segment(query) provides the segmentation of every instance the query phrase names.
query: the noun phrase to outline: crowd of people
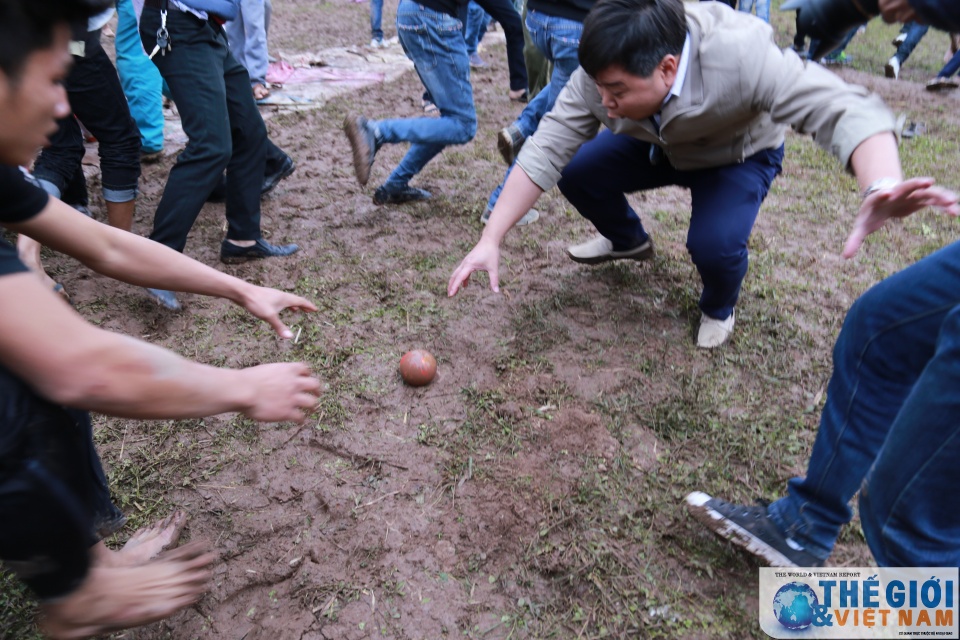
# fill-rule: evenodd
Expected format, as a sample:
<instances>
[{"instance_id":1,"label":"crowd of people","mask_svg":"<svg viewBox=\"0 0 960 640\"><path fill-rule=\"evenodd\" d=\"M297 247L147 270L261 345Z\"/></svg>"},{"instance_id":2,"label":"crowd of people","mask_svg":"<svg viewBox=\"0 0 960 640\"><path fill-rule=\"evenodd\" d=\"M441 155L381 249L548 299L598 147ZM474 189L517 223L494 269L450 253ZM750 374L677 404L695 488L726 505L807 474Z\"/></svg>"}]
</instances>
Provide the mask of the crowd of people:
<instances>
[{"instance_id":1,"label":"crowd of people","mask_svg":"<svg viewBox=\"0 0 960 640\"><path fill-rule=\"evenodd\" d=\"M321 383L303 363L279 363L232 370L198 364L147 343L105 331L87 322L58 296L63 287L41 272L39 245L67 253L97 272L139 286L164 307L178 309L177 291L227 298L289 338L282 310L316 311L308 299L239 280L182 255L189 232L206 200L225 200L227 224L219 259L229 262L290 256L297 244L271 245L260 233L260 198L295 170L295 161L270 141L256 102L268 97L266 36L271 12L270 0L117 0L3 0L0 4L0 224L23 238L16 249L0 239L0 296L11 302L0 310L0 394L5 428L0 438L0 557L40 598L43 629L52 637L85 637L162 619L203 596L214 555L200 543L174 548L187 517L179 512L134 534L120 551L103 543L126 519L113 503L93 440L89 411L135 418L190 418L237 410L260 421L300 421L316 400ZM722 2L685 3L680 0L530 0L520 8L498 0L399 0L396 33L438 115L401 119L349 115L343 126L359 184L367 185L378 152L384 144L410 143L408 152L372 196L378 206L428 200L432 194L409 183L446 147L471 141L478 131L470 69L483 65L475 46L489 13L507 34L510 98L528 104L496 137L507 170L488 198L482 235L450 277L446 294L454 297L476 271L488 271L491 290L499 291L500 243L512 227L536 222L538 196L555 185L598 234L567 249L569 258L584 265L652 258L656 244L626 195L673 184L689 190L693 201L686 247L701 279L699 348L717 349L733 335L739 292L747 272L749 238L762 203L782 168L786 128L809 135L859 182L863 199L843 253L848 258L885 222L931 206L956 217L959 197L927 179L902 176L893 116L879 97L776 45L768 22L769 1L743 2L739 12ZM957 566L960 562L960 511L937 499L938 488L956 479L960 322L960 244L952 244L871 288L849 311L834 351L834 369L806 477L790 480L785 497L767 506L745 508L697 491L686 498L691 512L713 530L775 566L818 566L826 562L858 489L863 530L878 565ZM188 141L171 169L148 238L130 233L141 165L162 149L163 95L176 103ZM98 139L107 225L90 219L83 170L84 128ZM523 41L526 36L553 70L539 92L529 85ZM891 64L894 78L927 27L908 21ZM100 44L100 32L117 10L117 69ZM382 2L371 3L371 47L383 47ZM957 16L948 9L934 27L956 31ZM944 77L951 78L960 62L954 51Z\"/></svg>"}]
</instances>

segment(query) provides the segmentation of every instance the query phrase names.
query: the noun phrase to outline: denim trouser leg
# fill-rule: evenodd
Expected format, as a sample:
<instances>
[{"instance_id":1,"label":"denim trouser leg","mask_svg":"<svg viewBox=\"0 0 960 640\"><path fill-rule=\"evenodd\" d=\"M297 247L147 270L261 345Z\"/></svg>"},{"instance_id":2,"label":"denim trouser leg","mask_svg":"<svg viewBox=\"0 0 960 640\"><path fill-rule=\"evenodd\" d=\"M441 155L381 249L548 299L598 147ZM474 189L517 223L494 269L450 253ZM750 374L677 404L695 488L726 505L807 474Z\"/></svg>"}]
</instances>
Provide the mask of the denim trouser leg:
<instances>
[{"instance_id":1,"label":"denim trouser leg","mask_svg":"<svg viewBox=\"0 0 960 640\"><path fill-rule=\"evenodd\" d=\"M860 516L867 541L879 566L960 566L960 502L954 492L960 484L960 328L960 304L948 312L941 326L934 353L895 419L878 458L868 474L860 495Z\"/></svg>"},{"instance_id":2,"label":"denim trouser leg","mask_svg":"<svg viewBox=\"0 0 960 640\"><path fill-rule=\"evenodd\" d=\"M769 16L770 0L740 0L739 6L739 10L748 14L753 12L754 6L756 6L756 16L764 21L769 23Z\"/></svg>"},{"instance_id":3,"label":"denim trouser leg","mask_svg":"<svg viewBox=\"0 0 960 640\"><path fill-rule=\"evenodd\" d=\"M875 285L856 301L848 313L834 349L834 368L806 476L789 481L787 495L769 506L769 514L778 527L813 554L826 558L831 552L840 529L853 516L849 504L883 447L882 460L890 456L919 477L926 449L915 441L930 436L929 442L945 442L950 429L956 429L956 411L945 422L937 412L946 407L956 408L956 386L949 387L948 395L935 403L928 395L932 385L913 394L930 404L929 414L920 418L920 434L914 425L910 445L902 445L903 433L898 431L898 449L890 444L891 424L907 430L917 417L916 403L905 404L923 372L925 376L935 353L956 354L954 327L949 316L960 302L960 243L955 243ZM871 484L871 494L880 505L873 514L885 521L892 508L889 499L897 490L892 484L882 487L880 482ZM881 471L891 465L889 460L876 463ZM954 370L947 379L955 384L958 374ZM932 469L943 462L930 457ZM954 487L944 479L940 487ZM940 496L940 505L950 501ZM954 515L960 510L953 504Z\"/></svg>"},{"instance_id":4,"label":"denim trouser leg","mask_svg":"<svg viewBox=\"0 0 960 640\"><path fill-rule=\"evenodd\" d=\"M647 235L636 212L630 207L624 194L670 185L679 185L690 189L692 197L691 220L687 238L687 248L704 284L699 303L701 311L711 317L725 320L733 311L748 264L747 242L760 207L774 178L781 170L783 147L759 152L738 164L693 171L677 171L665 159L653 166L649 158L651 144L604 129L594 140L583 145L564 170L558 186L564 195L582 215L590 220L601 234L610 240L616 250L627 250L643 242Z\"/></svg>"},{"instance_id":5,"label":"denim trouser leg","mask_svg":"<svg viewBox=\"0 0 960 640\"><path fill-rule=\"evenodd\" d=\"M144 52L131 0L117 0L118 21L115 41L116 53L116 65L131 114L135 120L141 136L142 149L146 152L154 152L162 150L164 120L162 108L162 79L159 72Z\"/></svg>"},{"instance_id":6,"label":"denim trouser leg","mask_svg":"<svg viewBox=\"0 0 960 640\"><path fill-rule=\"evenodd\" d=\"M529 9L526 22L527 28L536 46L553 65L550 81L524 109L514 123L525 137L529 137L535 132L542 117L552 109L560 92L579 65L578 50L582 27L582 23L569 19L552 16ZM512 167L507 170L504 178L491 194L488 200L487 208L493 210Z\"/></svg>"},{"instance_id":7,"label":"denim trouser leg","mask_svg":"<svg viewBox=\"0 0 960 640\"><path fill-rule=\"evenodd\" d=\"M464 34L468 56L477 52L479 43L487 28L490 18L486 12L472 0L468 3L468 11Z\"/></svg>"},{"instance_id":8,"label":"denim trouser leg","mask_svg":"<svg viewBox=\"0 0 960 640\"><path fill-rule=\"evenodd\" d=\"M255 240L260 237L260 194L265 168L266 130L250 90L248 74L230 53L221 28L178 10L168 12L168 28L175 46L166 56L155 56L153 60L166 81L177 104L188 143L171 171L155 216L152 239L180 251L185 247L187 236L208 195L218 183L223 172L227 169L227 199L228 239ZM145 6L141 21L141 36L145 42L150 42L159 26L159 11Z\"/></svg>"},{"instance_id":9,"label":"denim trouser leg","mask_svg":"<svg viewBox=\"0 0 960 640\"><path fill-rule=\"evenodd\" d=\"M527 75L523 50L524 44L523 25L519 13L511 0L476 0L477 4L502 26L506 40L507 58L509 74L509 85L511 90L516 91L527 88Z\"/></svg>"},{"instance_id":10,"label":"denim trouser leg","mask_svg":"<svg viewBox=\"0 0 960 640\"><path fill-rule=\"evenodd\" d=\"M944 67L938 72L938 77L942 77L949 78L956 74L960 68L960 51L958 51Z\"/></svg>"},{"instance_id":11,"label":"denim trouser leg","mask_svg":"<svg viewBox=\"0 0 960 640\"><path fill-rule=\"evenodd\" d=\"M448 15L422 6L411 0L400 0L397 17L397 27L400 41L407 55L413 62L421 81L440 112L440 118L415 118L376 121L377 139L385 143L411 142L411 147L388 179L387 184L406 185L427 163L447 146L466 143L474 138L477 123L467 54L460 20Z\"/></svg>"},{"instance_id":12,"label":"denim trouser leg","mask_svg":"<svg viewBox=\"0 0 960 640\"><path fill-rule=\"evenodd\" d=\"M907 60L928 30L928 26L919 24L915 22L910 22L905 25L906 37L904 41L898 46L895 56L901 65Z\"/></svg>"},{"instance_id":13,"label":"denim trouser leg","mask_svg":"<svg viewBox=\"0 0 960 640\"><path fill-rule=\"evenodd\" d=\"M382 29L383 0L371 0L370 5L370 15L371 35L372 39L381 40L384 38L384 33Z\"/></svg>"},{"instance_id":14,"label":"denim trouser leg","mask_svg":"<svg viewBox=\"0 0 960 640\"><path fill-rule=\"evenodd\" d=\"M250 84L266 84L266 75L268 67L267 33L265 19L266 8L264 0L240 0L240 12L237 18L224 24L231 52L236 60L246 69L250 77Z\"/></svg>"},{"instance_id":15,"label":"denim trouser leg","mask_svg":"<svg viewBox=\"0 0 960 640\"><path fill-rule=\"evenodd\" d=\"M104 199L109 202L128 202L136 198L140 173L140 134L130 113L115 68L100 44L100 31L87 33L84 57L74 57L74 64L64 82L73 112L77 117L97 139ZM83 155L83 143L80 131L71 116L59 122L64 134L55 136L53 145L42 152L35 165L35 175L39 180L54 184L62 193L75 174Z\"/></svg>"}]
</instances>

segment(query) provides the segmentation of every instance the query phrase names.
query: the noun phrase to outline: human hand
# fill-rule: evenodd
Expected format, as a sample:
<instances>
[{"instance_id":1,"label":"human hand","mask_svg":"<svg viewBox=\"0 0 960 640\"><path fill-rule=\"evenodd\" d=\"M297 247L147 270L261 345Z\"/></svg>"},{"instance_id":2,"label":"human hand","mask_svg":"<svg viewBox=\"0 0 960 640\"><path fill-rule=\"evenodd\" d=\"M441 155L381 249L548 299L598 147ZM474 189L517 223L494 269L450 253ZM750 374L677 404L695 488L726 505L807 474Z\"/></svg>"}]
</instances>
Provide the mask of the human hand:
<instances>
[{"instance_id":1,"label":"human hand","mask_svg":"<svg viewBox=\"0 0 960 640\"><path fill-rule=\"evenodd\" d=\"M260 422L273 422L290 421L300 423L305 419L305 411L315 406L320 389L320 383L305 363L273 363L240 370L250 394L250 400L247 407L242 411L244 415Z\"/></svg>"},{"instance_id":2,"label":"human hand","mask_svg":"<svg viewBox=\"0 0 960 640\"><path fill-rule=\"evenodd\" d=\"M279 313L285 309L290 309L302 311L316 311L317 307L312 303L304 298L285 292L270 288L251 285L250 289L245 291L243 299L238 303L252 315L270 324L279 336L284 339L289 339L293 337L291 330L280 320Z\"/></svg>"},{"instance_id":3,"label":"human hand","mask_svg":"<svg viewBox=\"0 0 960 640\"><path fill-rule=\"evenodd\" d=\"M885 23L906 23L917 19L916 13L908 0L878 0L878 8Z\"/></svg>"},{"instance_id":4,"label":"human hand","mask_svg":"<svg viewBox=\"0 0 960 640\"><path fill-rule=\"evenodd\" d=\"M498 267L499 263L499 248L497 244L482 239L460 263L449 280L447 293L449 297L454 296L459 290L467 285L470 275L476 271L487 271L489 275L491 290L499 293Z\"/></svg>"},{"instance_id":5,"label":"human hand","mask_svg":"<svg viewBox=\"0 0 960 640\"><path fill-rule=\"evenodd\" d=\"M902 218L928 206L937 208L951 216L960 215L957 193L935 186L933 178L912 178L901 182L890 188L877 191L868 196L861 205L851 233L846 242L842 255L846 259L852 258L868 235L879 229L891 218Z\"/></svg>"}]
</instances>

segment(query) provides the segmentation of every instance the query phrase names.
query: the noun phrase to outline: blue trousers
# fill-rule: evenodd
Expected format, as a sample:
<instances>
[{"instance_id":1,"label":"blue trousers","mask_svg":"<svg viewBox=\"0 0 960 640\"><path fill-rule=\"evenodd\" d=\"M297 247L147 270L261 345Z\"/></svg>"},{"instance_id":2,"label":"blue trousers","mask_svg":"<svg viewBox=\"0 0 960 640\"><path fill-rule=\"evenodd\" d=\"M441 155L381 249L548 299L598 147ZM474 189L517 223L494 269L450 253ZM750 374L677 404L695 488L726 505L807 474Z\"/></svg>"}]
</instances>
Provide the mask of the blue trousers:
<instances>
[{"instance_id":1,"label":"blue trousers","mask_svg":"<svg viewBox=\"0 0 960 640\"><path fill-rule=\"evenodd\" d=\"M833 353L834 369L806 477L789 481L787 496L771 504L767 512L778 527L813 554L826 559L832 550L841 526L852 518L849 502L860 488L860 519L871 550L879 566L960 566L960 500L955 492L960 480L960 334L960 243L954 243L875 285L855 302L844 322Z\"/></svg>"},{"instance_id":2,"label":"blue trousers","mask_svg":"<svg viewBox=\"0 0 960 640\"><path fill-rule=\"evenodd\" d=\"M144 52L133 7L132 0L117 0L118 21L115 41L116 55L116 64L122 86L132 115L140 132L143 151L149 153L163 150L163 138L164 118L162 108L162 91L163 81L159 72Z\"/></svg>"},{"instance_id":3,"label":"blue trousers","mask_svg":"<svg viewBox=\"0 0 960 640\"><path fill-rule=\"evenodd\" d=\"M574 20L550 15L533 10L528 10L526 21L528 31L535 45L552 65L552 73L549 82L524 109L514 123L525 137L531 136L536 130L542 117L552 109L559 94L579 65L578 50L582 29L582 23ZM488 199L487 208L492 211L513 166L507 170L504 180L497 186Z\"/></svg>"},{"instance_id":4,"label":"blue trousers","mask_svg":"<svg viewBox=\"0 0 960 640\"><path fill-rule=\"evenodd\" d=\"M908 22L902 27L901 31L906 33L906 38L898 47L895 56L901 65L907 60L921 40L928 31L929 27L915 22Z\"/></svg>"},{"instance_id":5,"label":"blue trousers","mask_svg":"<svg viewBox=\"0 0 960 640\"><path fill-rule=\"evenodd\" d=\"M234 20L226 22L223 26L228 38L231 53L249 73L251 85L261 84L266 86L266 75L269 67L267 41L272 5L271 0L241 0L239 16Z\"/></svg>"},{"instance_id":6,"label":"blue trousers","mask_svg":"<svg viewBox=\"0 0 960 640\"><path fill-rule=\"evenodd\" d=\"M461 20L408 0L400 0L397 16L397 25L399 40L406 54L413 62L423 85L440 111L441 118L418 118L383 120L374 122L378 143L410 142L411 146L404 157L388 178L387 184L403 186L448 145L467 143L474 138L477 124L468 59Z\"/></svg>"},{"instance_id":7,"label":"blue trousers","mask_svg":"<svg viewBox=\"0 0 960 640\"><path fill-rule=\"evenodd\" d=\"M686 245L703 283L699 306L704 314L717 319L726 319L733 312L748 265L747 243L760 207L775 177L781 170L783 147L758 152L742 163L692 171L676 171L665 158L657 164L650 164L651 144L604 130L593 140L583 145L562 173L558 187L579 213L591 221L601 234L612 241L615 250L627 250L644 242L648 237L636 212L629 205L624 194L672 185L689 188L692 196L691 218Z\"/></svg>"}]
</instances>

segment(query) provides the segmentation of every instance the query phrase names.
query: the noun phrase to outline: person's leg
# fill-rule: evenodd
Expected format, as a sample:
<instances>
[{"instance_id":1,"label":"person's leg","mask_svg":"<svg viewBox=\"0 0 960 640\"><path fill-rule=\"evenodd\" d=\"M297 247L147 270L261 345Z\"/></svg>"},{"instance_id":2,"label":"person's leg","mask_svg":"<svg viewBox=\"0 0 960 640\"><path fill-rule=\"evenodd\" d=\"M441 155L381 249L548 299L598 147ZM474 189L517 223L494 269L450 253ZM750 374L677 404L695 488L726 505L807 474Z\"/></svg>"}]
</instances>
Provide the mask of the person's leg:
<instances>
[{"instance_id":1,"label":"person's leg","mask_svg":"<svg viewBox=\"0 0 960 640\"><path fill-rule=\"evenodd\" d=\"M108 220L111 225L126 231L131 231L135 200L138 190L138 180L140 176L140 158L141 136L129 111L116 70L100 44L99 32L87 34L85 56L77 60L65 83L73 111L83 124L98 140L103 195L106 202Z\"/></svg>"},{"instance_id":2,"label":"person's leg","mask_svg":"<svg viewBox=\"0 0 960 640\"><path fill-rule=\"evenodd\" d=\"M604 129L595 139L583 145L563 171L558 186L563 194L580 214L592 222L602 236L611 241L614 251L626 251L643 244L649 238L637 213L630 207L624 194L673 184L677 184L677 172L666 161L652 166L650 159L650 144L625 135L617 135Z\"/></svg>"},{"instance_id":3,"label":"person's leg","mask_svg":"<svg viewBox=\"0 0 960 640\"><path fill-rule=\"evenodd\" d=\"M383 0L371 0L370 5L370 14L371 36L372 40L377 42L378 44L382 42L384 38L384 33L382 29L382 22Z\"/></svg>"},{"instance_id":4,"label":"person's leg","mask_svg":"<svg viewBox=\"0 0 960 640\"><path fill-rule=\"evenodd\" d=\"M467 19L464 28L464 37L468 56L474 56L478 51L478 46L483 33L486 30L489 18L485 11L475 2L471 0L468 5Z\"/></svg>"},{"instance_id":5,"label":"person's leg","mask_svg":"<svg viewBox=\"0 0 960 640\"><path fill-rule=\"evenodd\" d=\"M411 0L401 0L398 10L397 25L401 43L414 64L422 83L440 111L440 118L417 118L372 122L378 143L411 142L409 150L384 184L402 187L447 145L468 143L476 133L476 119L468 60L459 20L445 14L421 7Z\"/></svg>"},{"instance_id":6,"label":"person's leg","mask_svg":"<svg viewBox=\"0 0 960 640\"><path fill-rule=\"evenodd\" d=\"M33 176L47 193L61 199L81 163L85 151L82 132L73 114L58 121L58 129L50 137L50 144L41 151L34 164Z\"/></svg>"},{"instance_id":7,"label":"person's leg","mask_svg":"<svg viewBox=\"0 0 960 640\"><path fill-rule=\"evenodd\" d=\"M520 92L526 92L527 86L527 75L523 53L524 42L523 35L523 26L518 12L510 0L476 0L478 4L495 20L500 24L503 29L506 39L507 56L509 72L509 85L511 92L511 97L519 97Z\"/></svg>"},{"instance_id":8,"label":"person's leg","mask_svg":"<svg viewBox=\"0 0 960 640\"><path fill-rule=\"evenodd\" d=\"M265 87L267 86L266 76L269 63L268 62L267 32L265 26L265 0L242 0L241 9L245 37L244 44L244 56L237 59L246 70L249 75L251 85L259 84Z\"/></svg>"},{"instance_id":9,"label":"person's leg","mask_svg":"<svg viewBox=\"0 0 960 640\"><path fill-rule=\"evenodd\" d=\"M770 22L770 0L756 0L756 16L768 23Z\"/></svg>"},{"instance_id":10,"label":"person's leg","mask_svg":"<svg viewBox=\"0 0 960 640\"><path fill-rule=\"evenodd\" d=\"M944 499L943 490L952 491L960 481L960 420L960 324L960 306L955 306L946 315L940 328L934 352L896 417L875 463L868 473L860 492L860 517L866 539L879 566L960 566L960 511L956 507L956 499Z\"/></svg>"},{"instance_id":11,"label":"person's leg","mask_svg":"<svg viewBox=\"0 0 960 640\"><path fill-rule=\"evenodd\" d=\"M226 215L228 222L227 240L248 241L260 240L260 194L266 169L267 137L264 122L249 90L249 77L244 68L230 55L221 32L220 37L225 57L223 64L223 80L226 91L226 106L232 137L232 153L227 169Z\"/></svg>"},{"instance_id":12,"label":"person's leg","mask_svg":"<svg viewBox=\"0 0 960 640\"><path fill-rule=\"evenodd\" d=\"M785 497L769 505L768 514L780 530L810 552L824 559L830 555L840 529L852 516L849 503L874 462L895 420L934 354L946 318L960 302L960 243L954 243L875 285L855 302L847 315L833 352L834 369L827 390L827 398L805 477L790 480ZM917 445L914 441L905 450L889 450L890 455L906 455ZM932 418L939 406L935 403L930 408Z\"/></svg>"},{"instance_id":13,"label":"person's leg","mask_svg":"<svg viewBox=\"0 0 960 640\"><path fill-rule=\"evenodd\" d=\"M146 153L154 153L163 150L163 134L164 120L162 108L162 90L163 82L159 72L144 52L131 0L117 0L118 19L115 43L116 49L116 65L131 114L135 120L141 136L142 151Z\"/></svg>"},{"instance_id":14,"label":"person's leg","mask_svg":"<svg viewBox=\"0 0 960 640\"><path fill-rule=\"evenodd\" d=\"M749 14L753 12L755 0L740 0L739 7L739 11L744 12Z\"/></svg>"},{"instance_id":15,"label":"person's leg","mask_svg":"<svg viewBox=\"0 0 960 640\"><path fill-rule=\"evenodd\" d=\"M775 177L781 170L783 151L783 147L773 150L760 151L739 164L685 173L681 183L691 188L692 206L690 227L687 238L687 248L700 275L704 286L699 303L700 310L708 317L723 321L730 316L738 299L740 288L748 267L748 254L747 243L760 207Z\"/></svg>"},{"instance_id":16,"label":"person's leg","mask_svg":"<svg viewBox=\"0 0 960 640\"><path fill-rule=\"evenodd\" d=\"M155 56L153 60L168 85L179 110L184 131L188 137L187 145L171 171L155 215L153 232L149 238L182 252L187 236L207 197L213 190L230 160L232 152L230 125L227 113L227 99L223 76L224 61L227 55L223 43L207 23L178 10L168 12L168 29L176 35L176 45L164 56ZM140 27L143 43L152 45L160 23L159 10L144 6ZM264 164L259 164L260 175L253 183L257 188L262 181ZM242 93L252 96L247 85Z\"/></svg>"},{"instance_id":17,"label":"person's leg","mask_svg":"<svg viewBox=\"0 0 960 640\"><path fill-rule=\"evenodd\" d=\"M895 56L901 65L907 60L921 40L927 32L929 27L926 25L922 25L915 22L909 22L907 26L906 39L899 45Z\"/></svg>"},{"instance_id":18,"label":"person's leg","mask_svg":"<svg viewBox=\"0 0 960 640\"><path fill-rule=\"evenodd\" d=\"M954 54L950 61L941 69L937 76L943 78L950 78L957 74L960 69L960 50Z\"/></svg>"}]
</instances>

